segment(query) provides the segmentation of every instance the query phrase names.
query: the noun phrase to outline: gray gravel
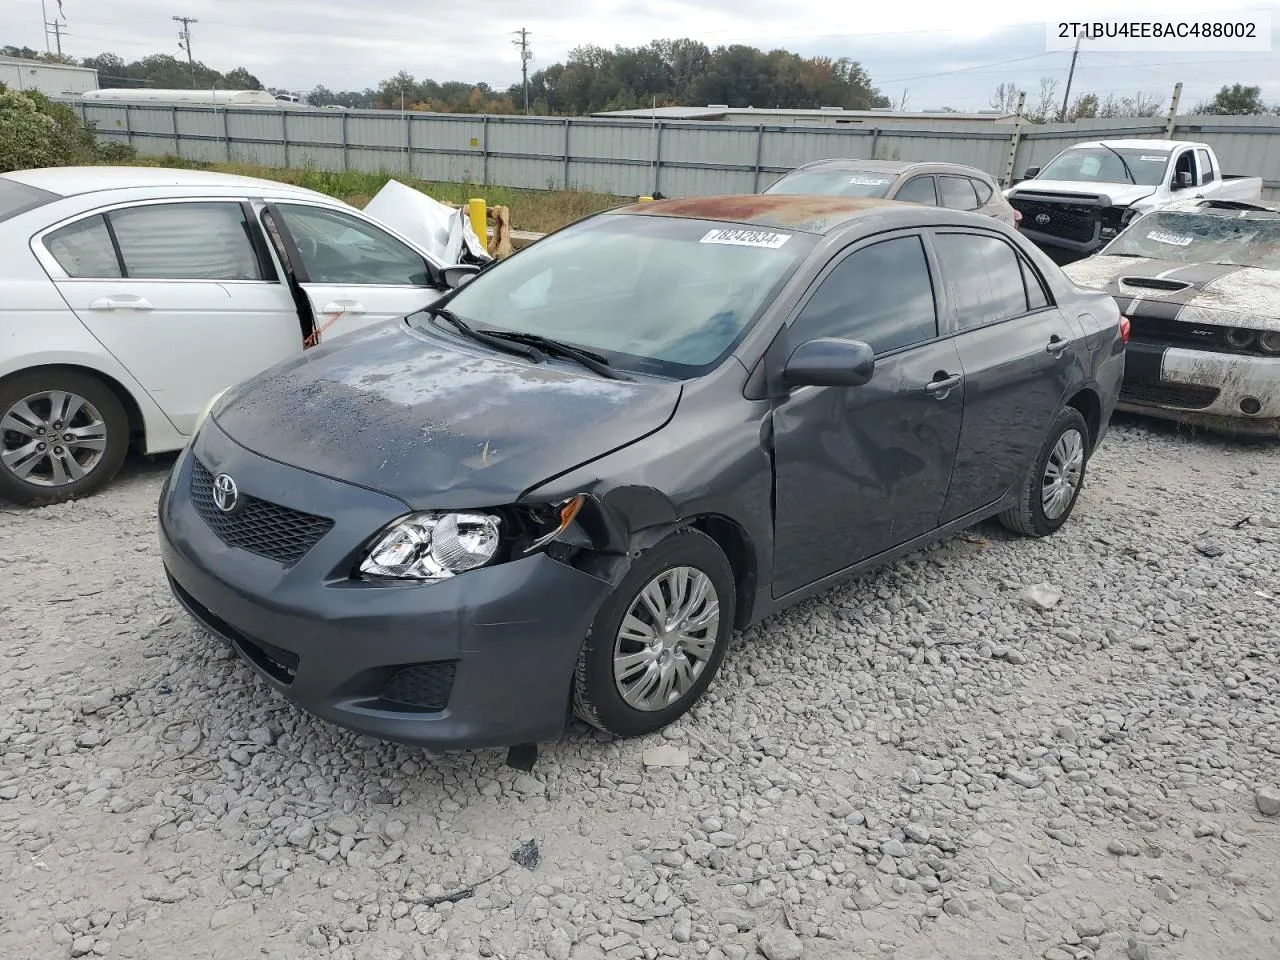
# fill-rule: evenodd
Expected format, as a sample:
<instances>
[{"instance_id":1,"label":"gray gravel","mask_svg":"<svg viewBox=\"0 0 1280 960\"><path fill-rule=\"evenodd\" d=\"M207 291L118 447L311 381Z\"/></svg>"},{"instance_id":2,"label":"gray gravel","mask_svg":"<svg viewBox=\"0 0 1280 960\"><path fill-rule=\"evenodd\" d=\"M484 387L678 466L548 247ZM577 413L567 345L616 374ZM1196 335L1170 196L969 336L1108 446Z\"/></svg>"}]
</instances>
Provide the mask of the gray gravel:
<instances>
[{"instance_id":1,"label":"gray gravel","mask_svg":"<svg viewBox=\"0 0 1280 960\"><path fill-rule=\"evenodd\" d=\"M133 465L111 490L82 503L32 511L1 507L0 678L0 957L410 960L479 958L900 958L1097 960L1279 956L1280 760L1280 447L1228 444L1127 421L1112 428L1073 521L1055 538L1028 542L989 524L782 614L740 636L709 698L678 726L645 741L609 742L581 729L544 750L531 774L506 768L502 752L435 755L358 738L304 715L273 693L180 613L166 591L154 541L155 501L166 465Z\"/></svg>"}]
</instances>

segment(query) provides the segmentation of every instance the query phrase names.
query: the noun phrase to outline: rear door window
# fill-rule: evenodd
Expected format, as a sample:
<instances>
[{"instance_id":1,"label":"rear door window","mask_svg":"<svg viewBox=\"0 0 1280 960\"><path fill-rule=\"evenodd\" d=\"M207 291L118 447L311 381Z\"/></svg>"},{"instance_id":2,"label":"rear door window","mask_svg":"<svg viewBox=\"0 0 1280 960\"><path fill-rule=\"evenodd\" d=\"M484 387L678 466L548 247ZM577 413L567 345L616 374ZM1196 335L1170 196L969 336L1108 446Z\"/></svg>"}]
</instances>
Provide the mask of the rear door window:
<instances>
[{"instance_id":1,"label":"rear door window","mask_svg":"<svg viewBox=\"0 0 1280 960\"><path fill-rule=\"evenodd\" d=\"M1024 315L1030 310L1021 259L1010 244L994 236L971 233L942 233L935 236L936 250L954 300L958 327L961 331Z\"/></svg>"},{"instance_id":2,"label":"rear door window","mask_svg":"<svg viewBox=\"0 0 1280 960\"><path fill-rule=\"evenodd\" d=\"M112 211L109 216L127 276L131 278L163 280L264 280L263 268L250 237L250 228L241 205L234 202L191 202L147 205Z\"/></svg>"},{"instance_id":3,"label":"rear door window","mask_svg":"<svg viewBox=\"0 0 1280 960\"><path fill-rule=\"evenodd\" d=\"M951 209L969 211L977 209L980 205L972 183L969 179L955 176L942 176L937 178L939 195L942 206Z\"/></svg>"}]
</instances>

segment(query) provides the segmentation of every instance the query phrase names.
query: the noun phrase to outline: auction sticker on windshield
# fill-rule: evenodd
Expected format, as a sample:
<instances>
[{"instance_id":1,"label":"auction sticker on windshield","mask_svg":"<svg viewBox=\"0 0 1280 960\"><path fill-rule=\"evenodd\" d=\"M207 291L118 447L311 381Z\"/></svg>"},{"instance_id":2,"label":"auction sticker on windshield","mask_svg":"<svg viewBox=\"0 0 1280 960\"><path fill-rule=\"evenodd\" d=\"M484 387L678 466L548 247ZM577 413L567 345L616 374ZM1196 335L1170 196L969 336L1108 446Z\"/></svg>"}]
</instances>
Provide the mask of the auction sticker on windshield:
<instances>
[{"instance_id":1,"label":"auction sticker on windshield","mask_svg":"<svg viewBox=\"0 0 1280 960\"><path fill-rule=\"evenodd\" d=\"M1147 238L1158 243L1177 246L1188 246L1192 243L1194 238L1190 236L1173 234L1159 231L1152 231L1147 234Z\"/></svg>"},{"instance_id":2,"label":"auction sticker on windshield","mask_svg":"<svg viewBox=\"0 0 1280 960\"><path fill-rule=\"evenodd\" d=\"M712 229L700 239L700 243L735 245L776 249L782 247L790 238L791 234L739 229Z\"/></svg>"},{"instance_id":3,"label":"auction sticker on windshield","mask_svg":"<svg viewBox=\"0 0 1280 960\"><path fill-rule=\"evenodd\" d=\"M889 179L856 175L850 177L848 182L855 185L878 186L885 186L893 181Z\"/></svg>"},{"instance_id":4,"label":"auction sticker on windshield","mask_svg":"<svg viewBox=\"0 0 1280 960\"><path fill-rule=\"evenodd\" d=\"M1157 155L1142 155L1140 158L1141 161L1152 162L1164 162L1168 159L1167 156Z\"/></svg>"}]
</instances>

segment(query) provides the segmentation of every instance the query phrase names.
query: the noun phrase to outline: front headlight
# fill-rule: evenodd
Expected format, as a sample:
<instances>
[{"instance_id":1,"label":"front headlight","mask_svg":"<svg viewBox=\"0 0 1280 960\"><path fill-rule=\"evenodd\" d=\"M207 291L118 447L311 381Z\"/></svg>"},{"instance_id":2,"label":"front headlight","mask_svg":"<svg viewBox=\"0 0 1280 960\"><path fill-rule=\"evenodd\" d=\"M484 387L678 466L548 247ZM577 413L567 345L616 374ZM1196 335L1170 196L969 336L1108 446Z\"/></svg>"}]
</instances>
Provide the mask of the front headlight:
<instances>
[{"instance_id":1,"label":"front headlight","mask_svg":"<svg viewBox=\"0 0 1280 960\"><path fill-rule=\"evenodd\" d=\"M443 580L484 565L496 555L500 542L499 527L501 518L483 513L414 513L395 523L375 541L358 568L360 575L369 578L414 580L428 582Z\"/></svg>"}]
</instances>

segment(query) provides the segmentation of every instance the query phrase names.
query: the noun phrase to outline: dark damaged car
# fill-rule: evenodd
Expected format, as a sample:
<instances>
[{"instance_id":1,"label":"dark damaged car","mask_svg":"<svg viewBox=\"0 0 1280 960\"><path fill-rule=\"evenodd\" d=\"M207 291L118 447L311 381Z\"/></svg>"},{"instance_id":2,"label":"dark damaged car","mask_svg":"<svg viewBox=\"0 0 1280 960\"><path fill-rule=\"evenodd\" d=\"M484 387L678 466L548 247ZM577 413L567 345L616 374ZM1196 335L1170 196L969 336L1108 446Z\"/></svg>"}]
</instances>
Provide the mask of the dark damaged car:
<instances>
[{"instance_id":1,"label":"dark damaged car","mask_svg":"<svg viewBox=\"0 0 1280 960\"><path fill-rule=\"evenodd\" d=\"M1280 207L1231 201L1187 200L1137 219L1098 255L1064 268L1076 283L1111 294L1132 325L1119 408L1240 436L1280 438Z\"/></svg>"},{"instance_id":2,"label":"dark damaged car","mask_svg":"<svg viewBox=\"0 0 1280 960\"><path fill-rule=\"evenodd\" d=\"M1068 519L1114 406L1122 374L1125 330L1112 298L1078 288L1015 231L986 217L868 198L752 196L648 202L597 215L543 239L482 273L428 310L312 349L220 397L168 477L159 506L163 561L179 602L284 694L321 717L387 739L438 747L506 746L558 737L574 714L614 735L644 735L682 716L711 684L734 630L927 542L996 515L1021 534L1049 536Z\"/></svg>"}]
</instances>

